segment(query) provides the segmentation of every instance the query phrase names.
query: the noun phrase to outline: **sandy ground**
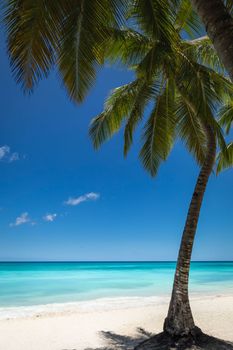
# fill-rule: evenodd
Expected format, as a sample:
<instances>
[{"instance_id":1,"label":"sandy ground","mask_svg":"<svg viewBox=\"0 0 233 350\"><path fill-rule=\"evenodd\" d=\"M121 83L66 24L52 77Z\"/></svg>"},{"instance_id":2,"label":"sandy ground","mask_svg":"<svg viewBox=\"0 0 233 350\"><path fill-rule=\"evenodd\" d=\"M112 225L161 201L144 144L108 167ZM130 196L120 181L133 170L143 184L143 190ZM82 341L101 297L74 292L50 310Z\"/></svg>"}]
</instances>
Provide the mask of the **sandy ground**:
<instances>
[{"instance_id":1,"label":"sandy ground","mask_svg":"<svg viewBox=\"0 0 233 350\"><path fill-rule=\"evenodd\" d=\"M166 301L160 305L138 306L127 308L115 309L100 311L101 310L94 311L88 310L68 312L67 311L55 313L35 315L28 317L22 317L14 319L6 319L0 321L0 350L76 350L97 349L102 348L107 350L116 349L120 349L125 350L132 349L133 340L143 336L136 331L139 326L148 332L158 333L162 330L163 320L166 314L168 306ZM220 296L218 297L212 297L195 299L191 301L194 316L197 325L204 331L209 334L226 340L233 341L233 296Z\"/></svg>"}]
</instances>

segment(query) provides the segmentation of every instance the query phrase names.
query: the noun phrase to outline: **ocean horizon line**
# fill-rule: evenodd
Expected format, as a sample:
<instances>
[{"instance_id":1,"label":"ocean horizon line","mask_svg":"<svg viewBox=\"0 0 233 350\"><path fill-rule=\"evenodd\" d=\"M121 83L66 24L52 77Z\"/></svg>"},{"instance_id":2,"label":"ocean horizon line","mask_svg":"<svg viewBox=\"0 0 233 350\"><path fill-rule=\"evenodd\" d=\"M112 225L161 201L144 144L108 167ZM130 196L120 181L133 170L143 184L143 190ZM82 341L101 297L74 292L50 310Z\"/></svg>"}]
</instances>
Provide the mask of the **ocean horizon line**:
<instances>
[{"instance_id":1,"label":"ocean horizon line","mask_svg":"<svg viewBox=\"0 0 233 350\"><path fill-rule=\"evenodd\" d=\"M178 261L174 260L1 260L0 263L175 263ZM233 262L233 260L192 260L191 263L195 263L216 262Z\"/></svg>"}]
</instances>

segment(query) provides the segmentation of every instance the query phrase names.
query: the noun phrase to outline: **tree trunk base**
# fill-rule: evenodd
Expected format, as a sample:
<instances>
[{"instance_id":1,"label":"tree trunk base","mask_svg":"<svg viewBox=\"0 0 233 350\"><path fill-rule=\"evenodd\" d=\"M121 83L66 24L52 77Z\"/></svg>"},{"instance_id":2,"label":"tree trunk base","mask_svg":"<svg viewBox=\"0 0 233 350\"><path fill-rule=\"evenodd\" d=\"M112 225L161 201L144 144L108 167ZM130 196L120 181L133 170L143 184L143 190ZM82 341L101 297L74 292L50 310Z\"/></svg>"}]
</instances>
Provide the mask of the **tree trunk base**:
<instances>
[{"instance_id":1,"label":"tree trunk base","mask_svg":"<svg viewBox=\"0 0 233 350\"><path fill-rule=\"evenodd\" d=\"M172 336L166 332L163 332L157 335L152 337L147 340L136 346L134 350L224 350L233 349L232 344L228 343L212 337L205 334L196 326L191 333L187 335L183 336Z\"/></svg>"}]
</instances>

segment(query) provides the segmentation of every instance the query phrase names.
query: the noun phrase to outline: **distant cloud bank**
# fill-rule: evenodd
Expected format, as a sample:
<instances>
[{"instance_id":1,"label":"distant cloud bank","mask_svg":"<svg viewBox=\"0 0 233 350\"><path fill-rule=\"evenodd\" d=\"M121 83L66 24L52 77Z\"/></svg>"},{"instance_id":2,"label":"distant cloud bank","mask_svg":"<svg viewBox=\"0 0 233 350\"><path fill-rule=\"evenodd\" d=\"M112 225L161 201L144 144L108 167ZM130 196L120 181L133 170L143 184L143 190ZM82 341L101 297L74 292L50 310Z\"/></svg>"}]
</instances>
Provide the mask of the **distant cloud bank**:
<instances>
[{"instance_id":1,"label":"distant cloud bank","mask_svg":"<svg viewBox=\"0 0 233 350\"><path fill-rule=\"evenodd\" d=\"M31 220L28 213L26 212L22 213L19 217L16 218L15 222L10 224L10 227L21 226L19 225L25 224L30 222Z\"/></svg>"},{"instance_id":2,"label":"distant cloud bank","mask_svg":"<svg viewBox=\"0 0 233 350\"><path fill-rule=\"evenodd\" d=\"M7 145L5 145L0 147L0 161L5 161L10 163L15 161L19 160L19 154L16 152L11 152L11 150L9 146Z\"/></svg>"},{"instance_id":3,"label":"distant cloud bank","mask_svg":"<svg viewBox=\"0 0 233 350\"><path fill-rule=\"evenodd\" d=\"M89 201L93 201L97 200L100 196L100 194L92 192L85 194L78 197L70 197L67 201L63 202L67 205L72 206L76 206L83 202Z\"/></svg>"},{"instance_id":4,"label":"distant cloud bank","mask_svg":"<svg viewBox=\"0 0 233 350\"><path fill-rule=\"evenodd\" d=\"M52 214L45 214L47 215L43 216L43 220L47 222L52 222L56 219L57 215L56 213Z\"/></svg>"}]
</instances>

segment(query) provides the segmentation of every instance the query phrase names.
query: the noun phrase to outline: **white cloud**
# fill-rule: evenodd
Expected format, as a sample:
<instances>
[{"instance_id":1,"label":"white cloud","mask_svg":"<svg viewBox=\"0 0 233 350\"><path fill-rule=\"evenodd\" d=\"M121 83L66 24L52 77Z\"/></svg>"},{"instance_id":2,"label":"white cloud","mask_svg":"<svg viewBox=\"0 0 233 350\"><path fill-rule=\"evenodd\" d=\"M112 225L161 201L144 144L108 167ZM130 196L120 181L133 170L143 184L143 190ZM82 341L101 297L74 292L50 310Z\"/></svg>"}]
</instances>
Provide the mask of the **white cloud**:
<instances>
[{"instance_id":1,"label":"white cloud","mask_svg":"<svg viewBox=\"0 0 233 350\"><path fill-rule=\"evenodd\" d=\"M0 161L5 161L10 163L15 161L19 160L19 153L15 152L12 153L10 147L7 145L5 145L0 147Z\"/></svg>"},{"instance_id":2,"label":"white cloud","mask_svg":"<svg viewBox=\"0 0 233 350\"><path fill-rule=\"evenodd\" d=\"M0 148L0 160L3 160L8 154L9 156L10 151L10 147L6 145L1 147Z\"/></svg>"},{"instance_id":3,"label":"white cloud","mask_svg":"<svg viewBox=\"0 0 233 350\"><path fill-rule=\"evenodd\" d=\"M19 160L19 153L15 152L11 154L9 158L9 162L13 162Z\"/></svg>"},{"instance_id":4,"label":"white cloud","mask_svg":"<svg viewBox=\"0 0 233 350\"><path fill-rule=\"evenodd\" d=\"M100 194L92 192L85 194L81 196L74 198L75 197L71 197L66 201L65 202L66 205L75 206L79 205L80 203L88 201L92 201L97 200L100 196Z\"/></svg>"},{"instance_id":5,"label":"white cloud","mask_svg":"<svg viewBox=\"0 0 233 350\"><path fill-rule=\"evenodd\" d=\"M10 224L10 227L18 226L24 224L28 223L32 220L29 218L29 214L26 212L22 213L19 217L16 218L15 222Z\"/></svg>"},{"instance_id":6,"label":"white cloud","mask_svg":"<svg viewBox=\"0 0 233 350\"><path fill-rule=\"evenodd\" d=\"M56 213L52 214L46 214L43 218L44 221L48 222L52 222L56 219L57 215Z\"/></svg>"}]
</instances>

